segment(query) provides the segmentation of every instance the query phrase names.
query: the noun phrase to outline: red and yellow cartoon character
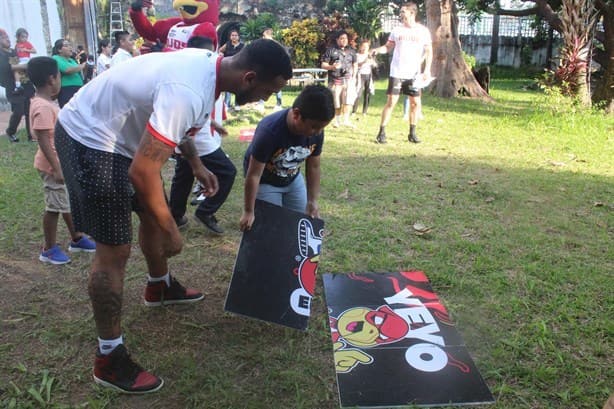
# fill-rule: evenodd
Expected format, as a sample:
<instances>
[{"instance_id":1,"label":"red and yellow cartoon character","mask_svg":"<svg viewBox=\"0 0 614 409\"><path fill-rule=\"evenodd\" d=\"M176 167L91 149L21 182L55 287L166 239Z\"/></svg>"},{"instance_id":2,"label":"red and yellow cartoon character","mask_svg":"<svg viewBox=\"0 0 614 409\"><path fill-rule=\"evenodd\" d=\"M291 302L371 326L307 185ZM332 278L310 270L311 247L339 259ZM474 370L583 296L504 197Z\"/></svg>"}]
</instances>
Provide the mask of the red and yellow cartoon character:
<instances>
[{"instance_id":1,"label":"red and yellow cartoon character","mask_svg":"<svg viewBox=\"0 0 614 409\"><path fill-rule=\"evenodd\" d=\"M154 6L152 0L136 0L132 3L129 14L137 33L146 40L153 42L162 42L165 51L179 50L186 47L188 41L191 37L200 36L210 38L214 43L217 48L217 39L216 26L219 20L219 0L173 0L173 8L179 11L181 17L175 17L159 20L152 24L141 10Z\"/></svg>"},{"instance_id":2,"label":"red and yellow cartoon character","mask_svg":"<svg viewBox=\"0 0 614 409\"><path fill-rule=\"evenodd\" d=\"M343 312L336 318L330 317L332 332L334 354L336 371L340 373L347 373L359 364L369 364L374 361L371 356L358 348L368 348L380 345L393 343L403 339L409 330L409 325L386 304L376 309L361 307L352 308Z\"/></svg>"}]
</instances>

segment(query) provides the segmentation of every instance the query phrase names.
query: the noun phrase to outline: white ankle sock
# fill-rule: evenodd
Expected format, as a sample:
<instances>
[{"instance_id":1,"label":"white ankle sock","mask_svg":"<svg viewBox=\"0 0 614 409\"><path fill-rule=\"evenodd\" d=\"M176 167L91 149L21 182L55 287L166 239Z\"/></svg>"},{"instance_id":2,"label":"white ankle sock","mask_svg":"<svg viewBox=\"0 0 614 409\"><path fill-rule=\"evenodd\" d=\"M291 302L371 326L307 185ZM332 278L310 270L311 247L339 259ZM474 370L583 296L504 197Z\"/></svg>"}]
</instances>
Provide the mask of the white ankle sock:
<instances>
[{"instance_id":1,"label":"white ankle sock","mask_svg":"<svg viewBox=\"0 0 614 409\"><path fill-rule=\"evenodd\" d=\"M150 277L152 276L148 275L148 281L151 282L156 282L165 281L168 287L169 286L170 288L170 272L167 272L167 274L163 276L159 277Z\"/></svg>"},{"instance_id":2,"label":"white ankle sock","mask_svg":"<svg viewBox=\"0 0 614 409\"><path fill-rule=\"evenodd\" d=\"M118 338L108 340L104 340L100 338L98 338L99 348L99 352L100 350L101 354L106 355L110 354L118 345L123 344L123 338L121 334Z\"/></svg>"}]
</instances>

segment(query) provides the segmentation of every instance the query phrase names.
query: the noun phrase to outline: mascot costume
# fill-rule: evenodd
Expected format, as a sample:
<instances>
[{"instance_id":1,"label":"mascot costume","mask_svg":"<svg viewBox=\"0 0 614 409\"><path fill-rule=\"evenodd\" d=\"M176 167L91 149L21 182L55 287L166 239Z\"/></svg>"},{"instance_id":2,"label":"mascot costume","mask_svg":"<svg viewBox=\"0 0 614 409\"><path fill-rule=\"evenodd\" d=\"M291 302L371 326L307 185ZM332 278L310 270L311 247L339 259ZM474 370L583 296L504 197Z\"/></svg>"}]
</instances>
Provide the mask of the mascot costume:
<instances>
[{"instance_id":1,"label":"mascot costume","mask_svg":"<svg viewBox=\"0 0 614 409\"><path fill-rule=\"evenodd\" d=\"M153 6L153 0L136 0L131 5L129 15L138 34L148 41L164 43L164 51L172 51L185 48L189 39L196 36L206 37L212 39L215 47L217 48L217 36L216 29L219 19L219 0L173 0L173 8L179 11L181 17L176 17L159 20L152 24L141 10Z\"/></svg>"}]
</instances>

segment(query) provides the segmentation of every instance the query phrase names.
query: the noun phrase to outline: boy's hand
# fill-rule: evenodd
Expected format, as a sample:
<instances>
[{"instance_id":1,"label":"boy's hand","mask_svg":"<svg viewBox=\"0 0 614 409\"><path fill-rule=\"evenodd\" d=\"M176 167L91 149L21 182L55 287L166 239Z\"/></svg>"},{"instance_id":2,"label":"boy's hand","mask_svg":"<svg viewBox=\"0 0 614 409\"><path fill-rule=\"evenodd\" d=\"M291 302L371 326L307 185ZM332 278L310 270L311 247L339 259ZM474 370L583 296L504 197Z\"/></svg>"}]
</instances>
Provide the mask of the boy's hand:
<instances>
[{"instance_id":1,"label":"boy's hand","mask_svg":"<svg viewBox=\"0 0 614 409\"><path fill-rule=\"evenodd\" d=\"M253 212L248 212L244 211L242 216L240 220L240 227L241 231L245 231L250 230L254 222L255 218L255 216Z\"/></svg>"},{"instance_id":2,"label":"boy's hand","mask_svg":"<svg viewBox=\"0 0 614 409\"><path fill-rule=\"evenodd\" d=\"M311 201L307 203L306 214L314 218L319 218L319 209L318 205L316 201Z\"/></svg>"},{"instance_id":3,"label":"boy's hand","mask_svg":"<svg viewBox=\"0 0 614 409\"><path fill-rule=\"evenodd\" d=\"M60 170L55 170L52 172L52 176L55 181L59 184L63 184L65 183L62 171Z\"/></svg>"}]
</instances>

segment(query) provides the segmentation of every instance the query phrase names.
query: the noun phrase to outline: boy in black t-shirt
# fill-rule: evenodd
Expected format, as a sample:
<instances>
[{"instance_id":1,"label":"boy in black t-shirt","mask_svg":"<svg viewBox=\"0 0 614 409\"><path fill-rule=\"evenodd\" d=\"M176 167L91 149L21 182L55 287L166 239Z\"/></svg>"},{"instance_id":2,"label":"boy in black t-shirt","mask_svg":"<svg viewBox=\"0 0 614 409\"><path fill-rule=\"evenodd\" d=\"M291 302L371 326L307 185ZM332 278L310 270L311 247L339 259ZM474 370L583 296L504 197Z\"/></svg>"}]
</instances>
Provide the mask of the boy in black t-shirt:
<instances>
[{"instance_id":1,"label":"boy in black t-shirt","mask_svg":"<svg viewBox=\"0 0 614 409\"><path fill-rule=\"evenodd\" d=\"M241 230L249 230L254 222L254 200L259 199L315 217L320 216L317 202L320 189L320 157L324 136L323 130L334 117L335 111L332 92L327 88L319 85L313 85L305 88L294 101L292 108L276 112L264 118L259 124L255 132L253 140L246 152L244 159L245 185L244 192L244 211L240 221ZM306 161L306 185L300 173L300 163Z\"/></svg>"}]
</instances>

